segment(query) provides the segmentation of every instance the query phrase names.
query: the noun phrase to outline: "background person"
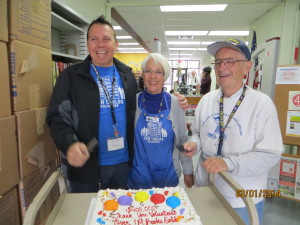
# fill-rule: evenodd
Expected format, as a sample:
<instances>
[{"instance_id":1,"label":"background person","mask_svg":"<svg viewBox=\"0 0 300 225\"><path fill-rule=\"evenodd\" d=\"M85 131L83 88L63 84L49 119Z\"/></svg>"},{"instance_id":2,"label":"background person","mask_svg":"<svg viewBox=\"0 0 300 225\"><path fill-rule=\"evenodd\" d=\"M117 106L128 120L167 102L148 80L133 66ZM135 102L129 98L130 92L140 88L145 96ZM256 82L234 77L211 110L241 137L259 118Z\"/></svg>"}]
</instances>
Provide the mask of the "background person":
<instances>
[{"instance_id":1,"label":"background person","mask_svg":"<svg viewBox=\"0 0 300 225\"><path fill-rule=\"evenodd\" d=\"M208 52L215 57L214 65L216 77L220 89L210 92L203 96L196 109L195 114L195 120L192 126L193 134L191 141L184 144L186 150L191 151L185 155L192 156L197 151L201 151L195 176L197 186L206 186L208 181L208 173L218 173L221 171L228 171L233 178L246 190L253 190L258 192L266 190L268 172L280 159L283 150L283 146L276 109L270 97L243 84L243 78L249 71L252 65L250 51L243 41L235 39L230 39L226 41L216 42L208 46ZM214 183L231 205L238 213L245 222L249 224L248 212L241 198L237 197L235 192L217 175ZM262 197L256 196L253 200L257 209L260 220L261 221L263 211L264 201Z\"/></svg>"},{"instance_id":2,"label":"background person","mask_svg":"<svg viewBox=\"0 0 300 225\"><path fill-rule=\"evenodd\" d=\"M201 80L200 90L200 94L204 95L209 92L210 92L211 84L211 77L210 75L212 68L208 66L209 67L205 67L202 72L201 77L202 77Z\"/></svg>"},{"instance_id":3,"label":"background person","mask_svg":"<svg viewBox=\"0 0 300 225\"><path fill-rule=\"evenodd\" d=\"M192 76L190 78L190 85L194 86L192 87L195 88L196 88L197 85L200 85L200 80L197 74L196 70L192 70L191 74Z\"/></svg>"},{"instance_id":4,"label":"background person","mask_svg":"<svg viewBox=\"0 0 300 225\"><path fill-rule=\"evenodd\" d=\"M193 168L192 159L186 156L175 147L187 140L187 132L184 111L179 107L175 96L163 91L163 86L169 75L170 71L169 65L167 59L159 53L150 53L142 63L142 67L145 91L137 95L137 107L135 123L135 153L133 161L133 165L130 171L128 186L131 189L159 187L173 187L178 185L182 166L184 177L184 182L187 187L192 187L194 183L193 174Z\"/></svg>"}]
</instances>

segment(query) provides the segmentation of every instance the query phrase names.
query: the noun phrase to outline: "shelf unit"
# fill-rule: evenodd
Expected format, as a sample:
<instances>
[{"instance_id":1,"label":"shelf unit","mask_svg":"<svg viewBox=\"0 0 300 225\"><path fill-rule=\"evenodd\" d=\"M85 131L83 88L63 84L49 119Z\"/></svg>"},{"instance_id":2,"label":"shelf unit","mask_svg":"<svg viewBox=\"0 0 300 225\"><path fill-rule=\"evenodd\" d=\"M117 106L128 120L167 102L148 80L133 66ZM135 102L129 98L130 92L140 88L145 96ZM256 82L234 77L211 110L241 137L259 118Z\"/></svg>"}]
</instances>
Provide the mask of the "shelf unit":
<instances>
[{"instance_id":1,"label":"shelf unit","mask_svg":"<svg viewBox=\"0 0 300 225\"><path fill-rule=\"evenodd\" d=\"M52 9L51 16L51 44L52 56L54 60L58 60L64 62L72 62L81 61L85 58L87 54L86 45L86 31L88 26L90 22L72 9L65 5L54 0L53 0L51 4Z\"/></svg>"}]
</instances>

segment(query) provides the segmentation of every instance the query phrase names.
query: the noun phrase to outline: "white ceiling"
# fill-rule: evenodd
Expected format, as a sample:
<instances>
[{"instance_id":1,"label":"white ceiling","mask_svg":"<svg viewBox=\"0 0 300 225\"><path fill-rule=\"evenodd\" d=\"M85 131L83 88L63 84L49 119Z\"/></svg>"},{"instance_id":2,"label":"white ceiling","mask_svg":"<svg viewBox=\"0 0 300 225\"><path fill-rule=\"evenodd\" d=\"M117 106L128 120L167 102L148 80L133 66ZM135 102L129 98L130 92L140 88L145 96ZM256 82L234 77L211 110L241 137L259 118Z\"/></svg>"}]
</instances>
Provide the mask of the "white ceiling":
<instances>
[{"instance_id":1,"label":"white ceiling","mask_svg":"<svg viewBox=\"0 0 300 225\"><path fill-rule=\"evenodd\" d=\"M206 48L208 45L168 45L166 41L186 41L181 39L177 36L166 36L164 31L168 30L177 31L226 31L224 30L235 31L240 30L247 31L251 30L250 24L262 16L272 8L278 5L282 1L278 0L244 0L202 1L192 1L201 4L215 3L224 4L230 2L224 12L161 12L159 5L166 5L180 2L184 4L191 1L177 1L167 0L165 1L155 1L158 5L150 6L117 6L113 7L123 18L137 34L148 46L153 52L154 42L154 38L158 38L161 43L161 53L171 60L170 55L175 53L179 54L179 50L170 50L170 48L178 47L201 48ZM196 36L190 41L211 42L223 40L233 37L231 36L209 36ZM180 51L181 58L185 58L184 53L194 54L188 58L192 60L199 60L208 53L204 51L195 50L197 51ZM116 31L117 36L122 35L130 35L124 29ZM135 2L140 5L149 5L149 1L126 1L133 3ZM109 3L113 5L121 5L123 1L117 0L110 0ZM133 39L129 40L118 40L119 43L130 42L137 42ZM237 36L240 40L248 41L248 36ZM119 48L123 47L130 48L143 48L139 45L137 46L119 46ZM113 18L112 25L119 25Z\"/></svg>"}]
</instances>

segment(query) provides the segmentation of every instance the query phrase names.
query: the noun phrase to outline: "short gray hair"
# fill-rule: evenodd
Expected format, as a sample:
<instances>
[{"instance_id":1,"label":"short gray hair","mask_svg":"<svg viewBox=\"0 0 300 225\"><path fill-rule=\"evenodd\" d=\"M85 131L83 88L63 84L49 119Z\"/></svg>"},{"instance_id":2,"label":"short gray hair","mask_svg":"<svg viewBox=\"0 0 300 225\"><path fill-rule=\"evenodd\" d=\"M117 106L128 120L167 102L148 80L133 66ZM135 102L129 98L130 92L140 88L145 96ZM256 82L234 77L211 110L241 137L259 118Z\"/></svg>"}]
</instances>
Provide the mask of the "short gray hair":
<instances>
[{"instance_id":1,"label":"short gray hair","mask_svg":"<svg viewBox=\"0 0 300 225\"><path fill-rule=\"evenodd\" d=\"M170 74L170 67L167 59L162 55L158 53L151 53L147 55L147 56L143 61L141 65L142 70L144 73L146 65L148 61L152 58L153 59L155 63L159 63L163 67L164 73L164 80L165 82L168 78Z\"/></svg>"}]
</instances>

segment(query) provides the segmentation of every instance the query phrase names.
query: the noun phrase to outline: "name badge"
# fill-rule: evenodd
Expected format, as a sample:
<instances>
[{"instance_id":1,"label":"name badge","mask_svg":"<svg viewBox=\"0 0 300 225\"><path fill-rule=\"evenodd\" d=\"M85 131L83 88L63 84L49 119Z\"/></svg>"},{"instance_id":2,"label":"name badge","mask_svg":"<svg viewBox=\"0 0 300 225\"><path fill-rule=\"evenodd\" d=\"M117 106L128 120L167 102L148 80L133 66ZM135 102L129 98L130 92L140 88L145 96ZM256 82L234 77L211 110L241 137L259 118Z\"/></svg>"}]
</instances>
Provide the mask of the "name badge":
<instances>
[{"instance_id":1,"label":"name badge","mask_svg":"<svg viewBox=\"0 0 300 225\"><path fill-rule=\"evenodd\" d=\"M155 122L155 123L159 122L159 118L157 117L153 117L147 116L146 119L147 122Z\"/></svg>"},{"instance_id":2,"label":"name badge","mask_svg":"<svg viewBox=\"0 0 300 225\"><path fill-rule=\"evenodd\" d=\"M124 147L124 138L122 137L118 138L108 139L107 140L108 151L113 151L121 149L125 148Z\"/></svg>"}]
</instances>

